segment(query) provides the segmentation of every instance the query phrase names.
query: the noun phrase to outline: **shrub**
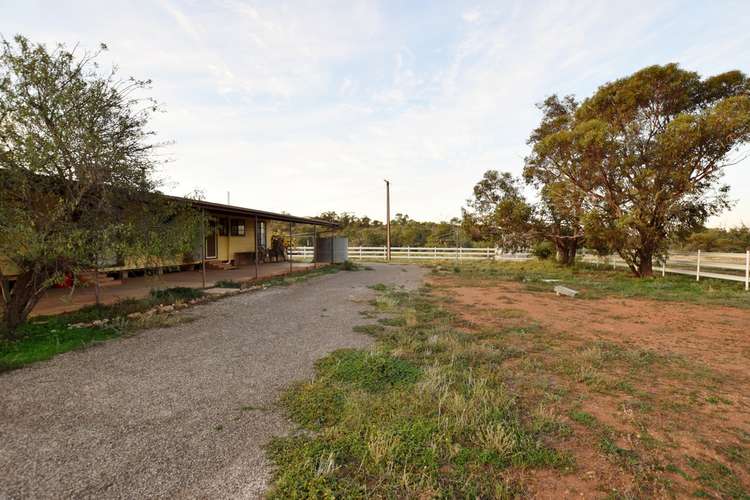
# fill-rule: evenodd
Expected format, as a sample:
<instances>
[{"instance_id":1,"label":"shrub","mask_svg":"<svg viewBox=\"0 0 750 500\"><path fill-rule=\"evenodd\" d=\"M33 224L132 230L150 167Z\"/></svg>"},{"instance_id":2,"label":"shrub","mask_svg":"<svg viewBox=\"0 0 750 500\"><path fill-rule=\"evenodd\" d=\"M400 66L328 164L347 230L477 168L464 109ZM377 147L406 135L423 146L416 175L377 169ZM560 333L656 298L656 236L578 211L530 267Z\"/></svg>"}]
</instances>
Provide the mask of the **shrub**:
<instances>
[{"instance_id":1,"label":"shrub","mask_svg":"<svg viewBox=\"0 0 750 500\"><path fill-rule=\"evenodd\" d=\"M180 300L190 300L199 298L203 296L203 292L198 289L186 287L172 287L174 288L160 289L152 289L150 292L151 299L157 302L164 303L171 303Z\"/></svg>"},{"instance_id":2,"label":"shrub","mask_svg":"<svg viewBox=\"0 0 750 500\"><path fill-rule=\"evenodd\" d=\"M214 286L218 288L228 288L237 289L242 288L242 284L239 282L232 280L220 280L216 282Z\"/></svg>"},{"instance_id":3,"label":"shrub","mask_svg":"<svg viewBox=\"0 0 750 500\"><path fill-rule=\"evenodd\" d=\"M349 260L345 260L340 266L342 270L349 271L356 271L360 270L360 266L357 264Z\"/></svg>"},{"instance_id":4,"label":"shrub","mask_svg":"<svg viewBox=\"0 0 750 500\"><path fill-rule=\"evenodd\" d=\"M532 250L532 254L536 257L541 260L546 260L550 258L555 252L554 246L551 242L547 241L543 241L538 243L534 246Z\"/></svg>"}]
</instances>

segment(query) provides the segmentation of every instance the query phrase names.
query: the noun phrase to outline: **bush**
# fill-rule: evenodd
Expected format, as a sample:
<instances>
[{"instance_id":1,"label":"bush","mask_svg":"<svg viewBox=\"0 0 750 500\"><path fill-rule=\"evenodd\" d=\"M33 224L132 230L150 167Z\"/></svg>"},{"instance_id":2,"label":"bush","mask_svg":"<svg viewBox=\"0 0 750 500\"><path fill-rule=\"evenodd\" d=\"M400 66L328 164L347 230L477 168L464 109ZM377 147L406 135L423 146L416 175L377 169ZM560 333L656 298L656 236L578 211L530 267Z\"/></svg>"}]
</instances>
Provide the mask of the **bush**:
<instances>
[{"instance_id":1,"label":"bush","mask_svg":"<svg viewBox=\"0 0 750 500\"><path fill-rule=\"evenodd\" d=\"M232 280L220 280L216 282L214 286L218 288L226 288L237 289L242 288L242 284L239 282Z\"/></svg>"},{"instance_id":2,"label":"bush","mask_svg":"<svg viewBox=\"0 0 750 500\"><path fill-rule=\"evenodd\" d=\"M360 270L360 266L357 264L349 260L345 260L340 266L342 270L349 271L356 271Z\"/></svg>"},{"instance_id":3,"label":"bush","mask_svg":"<svg viewBox=\"0 0 750 500\"><path fill-rule=\"evenodd\" d=\"M185 301L199 298L203 296L203 292L198 289L186 287L172 287L174 288L160 289L152 289L150 292L151 299L160 303L172 303L180 300Z\"/></svg>"},{"instance_id":4,"label":"bush","mask_svg":"<svg viewBox=\"0 0 750 500\"><path fill-rule=\"evenodd\" d=\"M534 246L532 250L532 254L536 257L541 260L546 260L550 258L555 252L554 246L551 242L547 241L543 241L538 243Z\"/></svg>"}]
</instances>

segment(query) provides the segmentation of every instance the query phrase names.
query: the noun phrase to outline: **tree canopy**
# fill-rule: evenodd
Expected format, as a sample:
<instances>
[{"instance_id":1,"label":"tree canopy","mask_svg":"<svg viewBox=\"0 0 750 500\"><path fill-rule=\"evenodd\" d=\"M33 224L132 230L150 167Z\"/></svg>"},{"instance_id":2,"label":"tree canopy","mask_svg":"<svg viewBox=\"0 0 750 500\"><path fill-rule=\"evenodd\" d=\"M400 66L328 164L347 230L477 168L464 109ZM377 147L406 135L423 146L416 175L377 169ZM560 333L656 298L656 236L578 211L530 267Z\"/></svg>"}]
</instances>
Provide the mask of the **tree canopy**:
<instances>
[{"instance_id":1,"label":"tree canopy","mask_svg":"<svg viewBox=\"0 0 750 500\"><path fill-rule=\"evenodd\" d=\"M547 186L551 180L561 180L582 198L585 210L582 218L588 245L601 250L609 249L618 252L637 276L651 276L653 258L664 253L669 242L681 238L701 227L708 217L717 214L729 206L728 187L719 183L724 168L733 162L732 152L750 140L750 83L742 72L732 71L705 79L674 64L647 67L627 77L601 86L594 95L577 105L572 98L550 98L543 123L532 136L532 153L527 162L527 177L538 179Z\"/></svg>"},{"instance_id":2,"label":"tree canopy","mask_svg":"<svg viewBox=\"0 0 750 500\"><path fill-rule=\"evenodd\" d=\"M3 40L0 55L0 185L0 254L6 262L0 270L5 331L11 331L26 318L44 290L64 277L79 270L96 268L104 258L124 252L135 258L174 256L192 247L195 223L190 213L166 202L156 192L153 134L147 128L149 117L157 108L156 103L140 95L149 85L148 81L117 78L115 70L102 76L95 60L99 53L78 55L61 45L50 50L18 35L13 41ZM17 275L12 286L7 274Z\"/></svg>"}]
</instances>

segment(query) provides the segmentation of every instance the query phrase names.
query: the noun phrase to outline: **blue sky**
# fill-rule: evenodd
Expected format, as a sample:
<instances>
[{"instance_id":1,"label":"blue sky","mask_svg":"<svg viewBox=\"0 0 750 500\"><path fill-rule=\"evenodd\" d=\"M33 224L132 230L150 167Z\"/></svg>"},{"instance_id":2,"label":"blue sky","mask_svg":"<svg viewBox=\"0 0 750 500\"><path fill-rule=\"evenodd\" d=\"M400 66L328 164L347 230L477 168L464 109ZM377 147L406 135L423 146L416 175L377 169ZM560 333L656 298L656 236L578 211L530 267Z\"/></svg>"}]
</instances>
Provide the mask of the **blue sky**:
<instances>
[{"instance_id":1,"label":"blue sky","mask_svg":"<svg viewBox=\"0 0 750 500\"><path fill-rule=\"evenodd\" d=\"M527 150L526 139L540 117L534 105L552 93L589 96L600 84L626 75L646 65L674 62L707 76L734 68L750 73L750 1L496 1L492 2L360 1L247 2L238 0L66 1L0 0L0 34L9 38L17 32L44 43L62 42L92 50L102 41L110 47L101 62L118 65L122 75L154 79L151 93L165 108L151 123L161 140L175 142L161 152L170 161L160 170L169 192L180 195L201 188L209 201L224 202L230 190L232 204L305 215L333 209L384 219L384 178L391 179L393 210L421 220L456 217L475 183L488 168L520 173ZM750 224L750 160L728 168L725 179L738 203L733 210L711 221L716 225Z\"/></svg>"}]
</instances>

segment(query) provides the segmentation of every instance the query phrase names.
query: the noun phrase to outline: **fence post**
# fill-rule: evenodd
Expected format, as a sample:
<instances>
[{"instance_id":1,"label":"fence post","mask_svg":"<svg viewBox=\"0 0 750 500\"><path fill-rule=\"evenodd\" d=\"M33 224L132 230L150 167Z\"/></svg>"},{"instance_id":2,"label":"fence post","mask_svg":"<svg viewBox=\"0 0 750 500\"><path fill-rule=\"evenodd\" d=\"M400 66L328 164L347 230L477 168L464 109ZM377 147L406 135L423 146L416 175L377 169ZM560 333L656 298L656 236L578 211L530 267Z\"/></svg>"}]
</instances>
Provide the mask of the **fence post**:
<instances>
[{"instance_id":1,"label":"fence post","mask_svg":"<svg viewBox=\"0 0 750 500\"><path fill-rule=\"evenodd\" d=\"M360 244L359 249L359 260L362 260L362 247Z\"/></svg>"},{"instance_id":2,"label":"fence post","mask_svg":"<svg viewBox=\"0 0 750 500\"><path fill-rule=\"evenodd\" d=\"M661 269L662 277L665 277L665 269L666 261L668 257L665 255L664 259L662 261Z\"/></svg>"},{"instance_id":3,"label":"fence post","mask_svg":"<svg viewBox=\"0 0 750 500\"><path fill-rule=\"evenodd\" d=\"M462 255L463 251L462 253L463 248L461 247L460 246L458 250L459 254L459 261L462 260Z\"/></svg>"},{"instance_id":4,"label":"fence post","mask_svg":"<svg viewBox=\"0 0 750 500\"><path fill-rule=\"evenodd\" d=\"M698 250L697 254L697 258L696 277L696 281L699 281L700 279L700 274L701 254L701 250Z\"/></svg>"},{"instance_id":5,"label":"fence post","mask_svg":"<svg viewBox=\"0 0 750 500\"><path fill-rule=\"evenodd\" d=\"M746 253L745 277L745 289L746 291L750 290L750 250L747 250Z\"/></svg>"},{"instance_id":6,"label":"fence post","mask_svg":"<svg viewBox=\"0 0 750 500\"><path fill-rule=\"evenodd\" d=\"M407 246L407 259L410 259L410 246Z\"/></svg>"},{"instance_id":7,"label":"fence post","mask_svg":"<svg viewBox=\"0 0 750 500\"><path fill-rule=\"evenodd\" d=\"M437 260L437 247L435 247L434 246L433 251L434 260Z\"/></svg>"},{"instance_id":8,"label":"fence post","mask_svg":"<svg viewBox=\"0 0 750 500\"><path fill-rule=\"evenodd\" d=\"M616 270L615 257L613 253L611 256L612 269L615 270Z\"/></svg>"}]
</instances>

